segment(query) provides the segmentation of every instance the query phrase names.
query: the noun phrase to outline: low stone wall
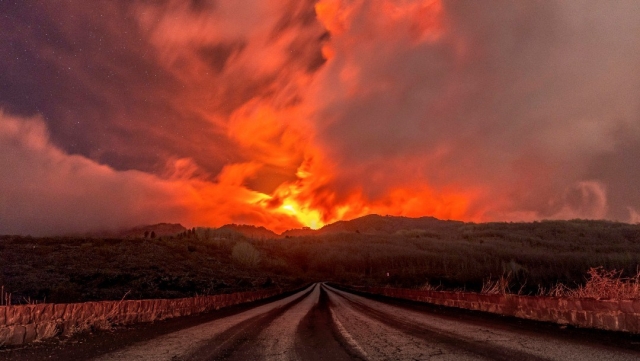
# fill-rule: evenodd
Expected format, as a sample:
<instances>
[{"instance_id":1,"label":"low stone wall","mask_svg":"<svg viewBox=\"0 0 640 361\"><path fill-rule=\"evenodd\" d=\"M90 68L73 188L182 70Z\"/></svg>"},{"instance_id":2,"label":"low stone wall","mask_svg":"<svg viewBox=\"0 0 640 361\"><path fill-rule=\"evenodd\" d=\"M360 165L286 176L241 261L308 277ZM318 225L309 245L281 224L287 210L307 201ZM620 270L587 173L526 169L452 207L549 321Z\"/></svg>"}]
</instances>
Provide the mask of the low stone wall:
<instances>
[{"instance_id":1,"label":"low stone wall","mask_svg":"<svg viewBox=\"0 0 640 361\"><path fill-rule=\"evenodd\" d=\"M0 346L17 345L61 335L65 336L92 329L105 329L115 325L124 325L142 322L149 322L176 317L196 314L210 311L225 307L258 300L282 294L287 291L280 289L265 290L189 298L110 301L63 304L51 304L0 306Z\"/></svg>"},{"instance_id":2,"label":"low stone wall","mask_svg":"<svg viewBox=\"0 0 640 361\"><path fill-rule=\"evenodd\" d=\"M495 295L461 292L430 291L405 289L374 287L359 287L339 286L345 289L365 293L410 300L445 306L486 312L525 319L571 325L576 327L589 328L636 333L640 333L640 300L610 300L528 296L510 295Z\"/></svg>"}]
</instances>

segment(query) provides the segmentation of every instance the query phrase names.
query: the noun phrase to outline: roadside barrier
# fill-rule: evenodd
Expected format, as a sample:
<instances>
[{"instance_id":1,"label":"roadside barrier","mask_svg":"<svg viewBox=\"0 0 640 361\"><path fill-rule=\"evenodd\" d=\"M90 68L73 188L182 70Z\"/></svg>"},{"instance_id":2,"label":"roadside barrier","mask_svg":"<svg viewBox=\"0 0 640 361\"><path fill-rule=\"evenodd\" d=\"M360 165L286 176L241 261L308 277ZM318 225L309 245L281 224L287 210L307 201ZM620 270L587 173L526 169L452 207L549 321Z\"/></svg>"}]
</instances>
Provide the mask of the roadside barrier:
<instances>
[{"instance_id":1,"label":"roadside barrier","mask_svg":"<svg viewBox=\"0 0 640 361\"><path fill-rule=\"evenodd\" d=\"M341 285L337 288L368 294L378 295L476 311L480 311L525 319L548 322L584 328L590 328L640 334L640 300L616 300L585 298L573 298L538 296L526 296L506 294L484 294L464 292L431 291L380 287L365 287Z\"/></svg>"},{"instance_id":2,"label":"roadside barrier","mask_svg":"<svg viewBox=\"0 0 640 361\"><path fill-rule=\"evenodd\" d=\"M108 329L115 325L127 325L136 323L157 321L176 317L192 315L211 311L226 307L259 300L279 295L293 290L285 290L278 288L273 289L187 298L109 301L77 303L0 306L0 346L19 345L58 336L69 336L75 333L91 330Z\"/></svg>"}]
</instances>

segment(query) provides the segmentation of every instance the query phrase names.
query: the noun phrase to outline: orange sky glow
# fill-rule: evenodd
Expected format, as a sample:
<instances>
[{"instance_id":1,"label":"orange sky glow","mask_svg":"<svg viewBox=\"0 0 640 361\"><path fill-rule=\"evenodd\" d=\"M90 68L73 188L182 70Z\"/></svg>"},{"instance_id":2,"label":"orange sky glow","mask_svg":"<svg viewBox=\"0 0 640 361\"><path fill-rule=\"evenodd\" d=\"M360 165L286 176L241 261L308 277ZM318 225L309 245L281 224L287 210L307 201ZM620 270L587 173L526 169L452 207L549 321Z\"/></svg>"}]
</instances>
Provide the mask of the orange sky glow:
<instances>
[{"instance_id":1,"label":"orange sky glow","mask_svg":"<svg viewBox=\"0 0 640 361\"><path fill-rule=\"evenodd\" d=\"M12 44L6 57L0 57L0 68L11 69L0 74L0 139L0 234L62 234L108 230L160 222L179 222L186 226L218 227L230 223L263 226L277 232L304 227L317 229L329 223L374 214L416 217L424 216L477 222L585 218L640 222L637 158L640 154L640 71L637 63L640 4L625 0L610 6L593 0L491 3L448 0L252 0L240 2L204 0L118 1L89 4L76 0L66 0L55 6L47 2L12 6L0 31L0 44Z\"/></svg>"},{"instance_id":2,"label":"orange sky glow","mask_svg":"<svg viewBox=\"0 0 640 361\"><path fill-rule=\"evenodd\" d=\"M223 193L219 196L237 199L241 207L253 207L260 218L253 222L278 232L299 227L320 228L326 224L345 219L350 219L374 213L417 217L427 215L445 219L480 220L480 216L470 213L469 204L478 190L434 190L425 182L410 181L405 184L395 184L381 197L371 200L356 187L341 195L334 190L336 174L341 171L331 160L329 153L317 139L314 118L318 105L314 98L327 89L315 89L304 95L300 104L284 105L275 100L261 101L255 100L233 113L226 125L229 136L238 141L251 155L252 162L228 165L219 176L218 182L208 185L204 193ZM349 43L356 41L359 34L348 33L354 18L364 7L368 7L377 32L384 33L388 31L405 34L413 46L436 42L445 33L442 3L435 0L411 2L381 1L374 7L364 1L321 0L314 5L317 19L330 35L331 40L320 44L327 68L332 67L332 62L345 61L339 54L348 50ZM248 189L246 181L255 176L265 164L296 173L292 180L283 182L269 193ZM339 80L347 90L347 96L358 97L359 88L358 59L346 59L346 63L340 64ZM324 86L321 73L310 77L305 74L293 74L292 86L306 89ZM258 68L281 68L283 59L277 52L270 52L254 66ZM191 223L200 224L219 224L219 214L210 215L204 212L195 216ZM193 193L194 198L201 198L203 193Z\"/></svg>"}]
</instances>

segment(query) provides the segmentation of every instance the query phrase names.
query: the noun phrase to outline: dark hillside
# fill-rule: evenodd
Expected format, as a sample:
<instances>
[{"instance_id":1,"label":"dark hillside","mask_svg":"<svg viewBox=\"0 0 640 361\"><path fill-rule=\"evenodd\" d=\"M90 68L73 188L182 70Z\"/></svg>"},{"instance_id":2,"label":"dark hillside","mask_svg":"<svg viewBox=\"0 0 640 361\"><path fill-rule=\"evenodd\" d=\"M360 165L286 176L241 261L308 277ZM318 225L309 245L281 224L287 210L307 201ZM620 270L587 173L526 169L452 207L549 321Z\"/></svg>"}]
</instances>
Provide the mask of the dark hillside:
<instances>
[{"instance_id":1,"label":"dark hillside","mask_svg":"<svg viewBox=\"0 0 640 361\"><path fill-rule=\"evenodd\" d=\"M430 217L413 218L375 215L369 215L362 217L347 221L340 221L326 226L318 230L316 234L347 233L376 234L393 234L398 232L421 231L435 232L460 226L464 222L456 221L445 221Z\"/></svg>"},{"instance_id":2,"label":"dark hillside","mask_svg":"<svg viewBox=\"0 0 640 361\"><path fill-rule=\"evenodd\" d=\"M548 289L558 282L573 285L582 283L589 268L602 266L608 269L624 270L626 276L635 275L640 262L640 226L606 221L548 221L529 223L496 223L480 224L423 220L434 226L420 229L421 221L407 221L375 216L357 224L346 222L340 225L341 229L355 232L331 233L319 236L291 237L275 244L275 252L312 274L348 283L390 285L409 287L423 286L427 283L438 286L479 290L484 280L490 277L494 278L511 273L514 288L535 293L540 287ZM387 228L383 221L387 221L393 225ZM378 223L377 229L366 226ZM397 229L405 225L408 229Z\"/></svg>"},{"instance_id":3,"label":"dark hillside","mask_svg":"<svg viewBox=\"0 0 640 361\"><path fill-rule=\"evenodd\" d=\"M549 289L559 281L570 286L583 283L590 267L622 270L626 276L635 275L640 265L640 226L606 221L548 221L529 223L495 223L479 224L437 220L432 218L413 218L369 216L347 222L340 222L317 231L301 232L312 235L276 237L268 230L254 227L227 226L216 229L200 228L189 230L170 237L124 239L0 237L0 284L18 297L62 302L121 298L126 292L130 298L183 297L198 294L229 292L278 285L284 286L305 281L324 280L356 284L422 287L427 285L452 289L480 290L485 279L511 274L511 289L535 294L540 288Z\"/></svg>"},{"instance_id":4,"label":"dark hillside","mask_svg":"<svg viewBox=\"0 0 640 361\"><path fill-rule=\"evenodd\" d=\"M138 238L151 237L152 232L155 237L167 236L173 236L188 230L180 224L175 223L157 223L159 224L147 225L143 225L131 228L114 231L94 232L85 235L86 237L93 238Z\"/></svg>"},{"instance_id":5,"label":"dark hillside","mask_svg":"<svg viewBox=\"0 0 640 361\"><path fill-rule=\"evenodd\" d=\"M259 253L258 263L249 265L238 261L242 255L234 254L234 245L243 240L233 241L223 238L208 243L193 236L126 239L68 238L41 238L2 236L0 240L0 283L6 291L13 293L12 301L24 303L27 299L54 302L70 302L100 300L119 300L127 293L127 299L188 297L198 294L226 293L275 286L287 286L299 281L287 274L271 270L271 260Z\"/></svg>"},{"instance_id":6,"label":"dark hillside","mask_svg":"<svg viewBox=\"0 0 640 361\"><path fill-rule=\"evenodd\" d=\"M146 236L150 237L152 233L157 237L168 236L172 236L182 232L186 231L186 228L180 224L163 223L159 223L159 224L143 226L136 227L129 230L122 231L117 234L117 238L128 237L139 237L141 238Z\"/></svg>"},{"instance_id":7,"label":"dark hillside","mask_svg":"<svg viewBox=\"0 0 640 361\"><path fill-rule=\"evenodd\" d=\"M270 230L269 230L264 227L259 227L248 225L243 225L229 224L214 230L220 234L231 233L235 233L243 236L247 238L260 239L266 239L279 238L279 235Z\"/></svg>"}]
</instances>

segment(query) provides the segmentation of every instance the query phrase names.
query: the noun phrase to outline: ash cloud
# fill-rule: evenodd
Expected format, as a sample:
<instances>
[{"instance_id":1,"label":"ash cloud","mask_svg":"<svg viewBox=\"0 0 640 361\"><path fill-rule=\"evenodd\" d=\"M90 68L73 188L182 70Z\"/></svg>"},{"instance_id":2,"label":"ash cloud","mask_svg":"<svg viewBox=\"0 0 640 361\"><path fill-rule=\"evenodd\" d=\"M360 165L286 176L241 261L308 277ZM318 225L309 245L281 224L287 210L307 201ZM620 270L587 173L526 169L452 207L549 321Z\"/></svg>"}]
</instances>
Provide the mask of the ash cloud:
<instances>
[{"instance_id":1,"label":"ash cloud","mask_svg":"<svg viewBox=\"0 0 640 361\"><path fill-rule=\"evenodd\" d=\"M4 156L0 158L0 165L4 174L0 179L0 230L4 234L57 235L102 230L113 230L122 227L158 222L166 217L173 218L185 212L176 204L162 209L158 208L157 199L167 199L171 190L150 175L137 171L119 172L81 156L67 154L50 143L49 136L42 119L29 119L19 118L0 113L0 150Z\"/></svg>"},{"instance_id":2,"label":"ash cloud","mask_svg":"<svg viewBox=\"0 0 640 361\"><path fill-rule=\"evenodd\" d=\"M219 225L230 222L263 225L277 230L375 213L485 221L537 220L547 218L599 218L638 222L640 210L637 160L640 156L640 4L636 1L500 1L484 2L424 0L216 1L117 1L90 3L74 0L22 2L1 5L4 16L0 26L0 88L2 165L13 171L0 174L0 233L56 234L159 221L179 221L193 225Z\"/></svg>"},{"instance_id":3,"label":"ash cloud","mask_svg":"<svg viewBox=\"0 0 640 361\"><path fill-rule=\"evenodd\" d=\"M290 216L268 213L259 203L264 196L243 186L246 177L251 176L260 166L255 164L239 164L224 167L214 181L209 181L202 174L202 170L190 159L175 159L163 177L135 170L119 171L79 155L71 155L52 144L45 124L41 118L25 118L12 116L0 111L0 167L4 173L0 180L0 234L29 234L34 236L80 234L85 232L118 230L128 227L169 221L191 226L207 224L218 225L235 222L266 224L279 231L299 226L298 222Z\"/></svg>"},{"instance_id":4,"label":"ash cloud","mask_svg":"<svg viewBox=\"0 0 640 361\"><path fill-rule=\"evenodd\" d=\"M423 182L439 192L453 185L460 189L480 190L469 205L466 216L477 220L506 220L552 218L607 218L630 220L628 208L638 203L635 179L612 164L633 162L640 137L638 130L639 110L640 68L636 59L640 53L638 3L631 1L604 4L592 1L564 2L498 2L484 3L443 1L439 16L442 22L432 27L432 40L416 41L412 34L414 17L399 18L397 8L408 8L406 2L384 1L377 5L367 2L324 1L340 6L335 16L342 21L341 30L332 34L330 45L335 56L322 71L313 96L322 105L316 121L322 125L319 138L340 168L335 186L345 195L360 184L366 197L376 200L393 188ZM375 175L375 181L358 181L367 175Z\"/></svg>"}]
</instances>

